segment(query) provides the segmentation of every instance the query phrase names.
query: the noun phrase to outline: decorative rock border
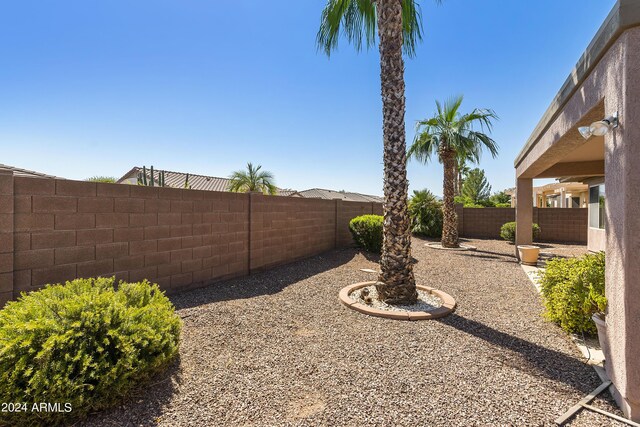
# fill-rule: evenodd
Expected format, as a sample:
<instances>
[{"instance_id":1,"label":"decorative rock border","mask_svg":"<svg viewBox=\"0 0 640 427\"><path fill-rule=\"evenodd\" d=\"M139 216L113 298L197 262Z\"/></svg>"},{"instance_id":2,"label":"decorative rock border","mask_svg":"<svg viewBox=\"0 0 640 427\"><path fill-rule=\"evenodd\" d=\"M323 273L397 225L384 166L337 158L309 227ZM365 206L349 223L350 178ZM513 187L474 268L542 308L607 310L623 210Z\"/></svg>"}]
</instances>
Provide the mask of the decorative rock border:
<instances>
[{"instance_id":1,"label":"decorative rock border","mask_svg":"<svg viewBox=\"0 0 640 427\"><path fill-rule=\"evenodd\" d=\"M444 247L439 243L428 243L424 245L426 246L433 249L452 251L474 251L478 248L477 247L469 245L465 245L461 244L460 247L454 248L450 248Z\"/></svg>"},{"instance_id":2,"label":"decorative rock border","mask_svg":"<svg viewBox=\"0 0 640 427\"><path fill-rule=\"evenodd\" d=\"M400 320L425 320L441 318L449 314L455 310L456 302L453 297L446 293L429 287L418 285L416 287L421 290L432 294L441 299L442 305L434 310L410 312L408 311L390 311L377 309L355 301L349 295L356 290L365 287L375 285L375 281L368 282L361 282L347 286L340 290L339 295L340 301L346 306L352 309L365 314L378 317Z\"/></svg>"}]
</instances>

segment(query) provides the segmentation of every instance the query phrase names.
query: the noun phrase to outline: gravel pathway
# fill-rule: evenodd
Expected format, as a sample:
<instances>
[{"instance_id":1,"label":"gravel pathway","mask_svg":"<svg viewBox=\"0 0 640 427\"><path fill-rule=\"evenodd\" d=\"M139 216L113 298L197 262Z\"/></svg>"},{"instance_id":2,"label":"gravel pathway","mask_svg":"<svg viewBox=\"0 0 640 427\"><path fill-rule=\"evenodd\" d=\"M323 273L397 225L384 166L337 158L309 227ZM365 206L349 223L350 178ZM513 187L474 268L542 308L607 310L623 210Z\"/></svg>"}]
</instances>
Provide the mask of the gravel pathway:
<instances>
[{"instance_id":1,"label":"gravel pathway","mask_svg":"<svg viewBox=\"0 0 640 427\"><path fill-rule=\"evenodd\" d=\"M425 240L414 239L415 274L419 283L443 290L454 297L459 305L455 313L439 320L412 322L369 317L340 305L337 294L343 286L376 278L359 268L377 268L376 259L353 250L339 250L242 279L234 280L172 297L185 323L180 359L170 370L143 386L120 407L91 416L83 425L102 426L279 426L283 425L336 426L530 426L553 425L553 420L600 383L594 370L582 362L578 350L560 329L542 320L539 296L512 256L514 248L502 241L468 240L478 251L453 253L425 248ZM572 422L572 426L597 426L620 425L598 414L583 412ZM596 400L594 405L620 414L606 395Z\"/></svg>"}]
</instances>

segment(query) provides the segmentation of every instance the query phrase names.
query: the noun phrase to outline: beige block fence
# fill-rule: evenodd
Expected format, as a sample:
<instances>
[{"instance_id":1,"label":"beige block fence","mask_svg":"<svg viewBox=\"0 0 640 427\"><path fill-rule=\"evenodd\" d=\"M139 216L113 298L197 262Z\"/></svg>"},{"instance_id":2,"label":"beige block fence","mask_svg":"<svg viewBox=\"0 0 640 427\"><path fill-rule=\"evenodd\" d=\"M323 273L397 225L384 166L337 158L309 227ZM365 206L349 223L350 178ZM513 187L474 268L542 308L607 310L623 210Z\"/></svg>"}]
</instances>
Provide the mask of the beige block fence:
<instances>
[{"instance_id":1,"label":"beige block fence","mask_svg":"<svg viewBox=\"0 0 640 427\"><path fill-rule=\"evenodd\" d=\"M352 244L348 223L354 217L365 214L382 214L382 204L292 197L267 196L257 193L243 194L15 176L9 171L0 170L0 304L18 296L20 292L35 290L48 283L58 283L78 277L111 276L127 281L151 280L169 293L208 285L217 281L241 276ZM458 209L463 236L497 238L502 221L515 217L512 209ZM540 212L543 234L547 224L564 233L561 237L574 240L583 221L586 240L586 213L584 221L562 214ZM566 231L575 229L575 236Z\"/></svg>"}]
</instances>

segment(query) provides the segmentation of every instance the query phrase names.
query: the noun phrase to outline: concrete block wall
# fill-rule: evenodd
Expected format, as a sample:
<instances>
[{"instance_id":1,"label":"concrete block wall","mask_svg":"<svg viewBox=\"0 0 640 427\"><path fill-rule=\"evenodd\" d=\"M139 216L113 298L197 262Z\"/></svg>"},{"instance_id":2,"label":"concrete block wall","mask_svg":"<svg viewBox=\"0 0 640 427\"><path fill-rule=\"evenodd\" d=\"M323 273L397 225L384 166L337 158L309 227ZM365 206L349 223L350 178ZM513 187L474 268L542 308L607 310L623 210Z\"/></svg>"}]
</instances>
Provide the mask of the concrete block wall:
<instances>
[{"instance_id":1,"label":"concrete block wall","mask_svg":"<svg viewBox=\"0 0 640 427\"><path fill-rule=\"evenodd\" d=\"M500 230L503 224L515 221L515 209L511 208L463 208L462 210L458 209L458 212L462 211L463 216L462 223L463 224L461 236L465 237L480 238L500 238Z\"/></svg>"},{"instance_id":2,"label":"concrete block wall","mask_svg":"<svg viewBox=\"0 0 640 427\"><path fill-rule=\"evenodd\" d=\"M35 178L14 177L14 190L16 210L14 215L13 276L13 294L35 289L47 283L55 283L79 277L113 275L122 280L137 281L145 278L160 284L163 289L173 291L214 280L246 274L248 270L248 198L246 194L222 193Z\"/></svg>"},{"instance_id":3,"label":"concrete block wall","mask_svg":"<svg viewBox=\"0 0 640 427\"><path fill-rule=\"evenodd\" d=\"M538 224L542 230L538 241L545 242L580 243L587 244L588 222L588 208L533 208L533 222ZM463 208L457 204L456 209L458 216L459 233L462 237L479 238L500 238L500 229L504 223L515 221L515 208Z\"/></svg>"},{"instance_id":4,"label":"concrete block wall","mask_svg":"<svg viewBox=\"0 0 640 427\"><path fill-rule=\"evenodd\" d=\"M201 286L313 255L335 248L353 244L347 225L354 216L383 210L380 204L344 202L340 201L137 186L15 176L0 169L0 305L24 291L35 290L48 283L58 283L78 277L107 276L115 275L119 280L138 281L146 278L170 292Z\"/></svg>"},{"instance_id":5,"label":"concrete block wall","mask_svg":"<svg viewBox=\"0 0 640 427\"><path fill-rule=\"evenodd\" d=\"M535 208L534 211L534 221L540 225L541 231L539 241L553 241L583 243L587 244L588 228L588 208L556 209L551 208L543 209Z\"/></svg>"},{"instance_id":6,"label":"concrete block wall","mask_svg":"<svg viewBox=\"0 0 640 427\"><path fill-rule=\"evenodd\" d=\"M7 301L12 299L14 274L13 276L13 258L14 236L13 230L14 224L14 219L13 176L11 171L0 170L0 308Z\"/></svg>"},{"instance_id":7,"label":"concrete block wall","mask_svg":"<svg viewBox=\"0 0 640 427\"><path fill-rule=\"evenodd\" d=\"M336 247L336 201L330 200L265 196L259 193L251 193L250 200L251 224L250 222L251 237L250 241L251 249L250 267L252 271L264 269L274 265L280 264L306 257L332 249Z\"/></svg>"}]
</instances>

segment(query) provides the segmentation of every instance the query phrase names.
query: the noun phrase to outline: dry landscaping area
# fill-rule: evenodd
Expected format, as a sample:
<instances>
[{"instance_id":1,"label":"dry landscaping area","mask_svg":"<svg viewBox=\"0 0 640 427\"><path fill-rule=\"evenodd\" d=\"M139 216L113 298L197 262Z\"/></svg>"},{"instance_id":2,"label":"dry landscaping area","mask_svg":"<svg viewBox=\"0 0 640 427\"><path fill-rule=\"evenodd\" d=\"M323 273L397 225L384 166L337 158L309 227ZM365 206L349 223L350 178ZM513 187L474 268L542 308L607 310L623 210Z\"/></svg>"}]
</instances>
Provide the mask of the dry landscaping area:
<instances>
[{"instance_id":1,"label":"dry landscaping area","mask_svg":"<svg viewBox=\"0 0 640 427\"><path fill-rule=\"evenodd\" d=\"M310 425L337 426L422 426L553 425L553 420L600 384L597 374L584 361L567 334L541 317L542 307L539 295L513 257L514 247L499 240L463 240L478 248L474 252L454 252L427 249L426 240L414 239L415 272L418 284L434 287L454 296L458 305L455 313L437 320L411 322L370 317L349 309L338 302L338 290L350 284L375 279L375 274L359 271L363 268L377 269L376 258L352 249L338 250L244 278L229 281L171 297L184 321L180 357L168 370L138 389L125 403L113 409L92 415L82 424L93 426L240 426ZM582 412L569 425L578 426L622 425L597 414ZM548 245L542 251L568 255L584 252L584 247ZM595 400L594 405L619 414L608 393Z\"/></svg>"}]
</instances>

